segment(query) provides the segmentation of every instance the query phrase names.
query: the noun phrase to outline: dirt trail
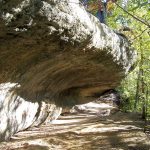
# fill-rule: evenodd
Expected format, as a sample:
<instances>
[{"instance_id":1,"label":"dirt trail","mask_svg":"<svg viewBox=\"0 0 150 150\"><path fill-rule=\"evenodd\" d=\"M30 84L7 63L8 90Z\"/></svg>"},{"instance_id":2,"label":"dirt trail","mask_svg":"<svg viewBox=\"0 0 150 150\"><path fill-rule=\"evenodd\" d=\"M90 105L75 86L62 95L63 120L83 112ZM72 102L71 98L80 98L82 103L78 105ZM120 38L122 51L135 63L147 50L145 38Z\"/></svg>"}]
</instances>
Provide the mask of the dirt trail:
<instances>
[{"instance_id":1,"label":"dirt trail","mask_svg":"<svg viewBox=\"0 0 150 150\"><path fill-rule=\"evenodd\" d=\"M143 131L143 126L144 122L142 122L136 114L130 113L126 113L118 112L108 117L100 117L93 114L79 114L77 115L73 114L69 114L65 116L62 116L51 124L43 125L38 128L30 128L29 130L20 132L13 137L10 142L4 142L0 144L0 150L150 150L150 139Z\"/></svg>"}]
</instances>

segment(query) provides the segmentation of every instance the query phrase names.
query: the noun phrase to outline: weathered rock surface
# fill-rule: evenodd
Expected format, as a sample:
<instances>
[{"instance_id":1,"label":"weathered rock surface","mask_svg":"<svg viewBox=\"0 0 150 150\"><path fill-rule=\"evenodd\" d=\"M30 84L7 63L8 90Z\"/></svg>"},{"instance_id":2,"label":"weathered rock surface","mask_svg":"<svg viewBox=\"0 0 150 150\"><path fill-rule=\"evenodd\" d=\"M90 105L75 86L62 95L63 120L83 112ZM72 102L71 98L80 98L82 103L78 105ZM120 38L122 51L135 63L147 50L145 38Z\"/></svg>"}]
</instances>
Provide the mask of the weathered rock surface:
<instances>
[{"instance_id":1,"label":"weathered rock surface","mask_svg":"<svg viewBox=\"0 0 150 150\"><path fill-rule=\"evenodd\" d=\"M106 90L111 89L117 86L122 78L128 73L135 61L136 55L134 51L130 46L126 38L116 33L105 25L100 23L96 18L87 12L78 0L68 0L64 1L56 0L0 0L0 84L0 130L1 140L7 139L9 137L13 134L19 131L34 125L38 125L45 121L48 116L56 119L61 110L61 107L74 105L91 101L93 96Z\"/></svg>"},{"instance_id":2,"label":"weathered rock surface","mask_svg":"<svg viewBox=\"0 0 150 150\"><path fill-rule=\"evenodd\" d=\"M37 127L47 120L48 121L55 120L60 115L62 108L58 107L57 108L55 104L49 104L45 102L37 103L39 102L30 102L17 95L16 94L13 90L14 88L18 86L19 85L9 83L5 84L0 84L0 141L6 140L10 138L13 134L24 129L27 129L28 127L35 126Z\"/></svg>"},{"instance_id":3,"label":"weathered rock surface","mask_svg":"<svg viewBox=\"0 0 150 150\"><path fill-rule=\"evenodd\" d=\"M114 113L119 110L119 106L121 99L120 94L113 90L111 90L104 93L104 94L97 99L95 101L84 104L78 105L73 106L73 107L70 111L70 113L74 113L76 114L80 113L87 114L94 114L100 116L109 116L109 115Z\"/></svg>"}]
</instances>

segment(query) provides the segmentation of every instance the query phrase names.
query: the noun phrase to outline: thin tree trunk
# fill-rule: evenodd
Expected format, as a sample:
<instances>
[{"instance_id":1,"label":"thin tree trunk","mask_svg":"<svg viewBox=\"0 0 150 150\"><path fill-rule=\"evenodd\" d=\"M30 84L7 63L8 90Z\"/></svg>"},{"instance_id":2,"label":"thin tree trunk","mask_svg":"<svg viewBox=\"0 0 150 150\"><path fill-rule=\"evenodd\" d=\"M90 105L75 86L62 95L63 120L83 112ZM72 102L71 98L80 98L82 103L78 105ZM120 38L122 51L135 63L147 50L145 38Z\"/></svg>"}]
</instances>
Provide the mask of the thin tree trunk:
<instances>
[{"instance_id":1,"label":"thin tree trunk","mask_svg":"<svg viewBox=\"0 0 150 150\"><path fill-rule=\"evenodd\" d=\"M144 63L144 58L143 54L144 56L143 49L141 47L141 42L140 44L141 58L141 67L140 65L141 69L140 67L141 72L140 70L141 74L141 86L142 100L142 119L146 119L146 103L145 100L146 102L145 95L146 94L145 91L144 77L144 71L143 67Z\"/></svg>"},{"instance_id":2,"label":"thin tree trunk","mask_svg":"<svg viewBox=\"0 0 150 150\"><path fill-rule=\"evenodd\" d=\"M137 109L137 105L139 101L139 91L140 77L140 65L139 67L138 73L137 80L136 92L135 96L134 109L135 112Z\"/></svg>"},{"instance_id":3,"label":"thin tree trunk","mask_svg":"<svg viewBox=\"0 0 150 150\"><path fill-rule=\"evenodd\" d=\"M146 85L147 89L146 90L146 99L145 103L146 107L146 119L147 121L148 113L148 101L149 91L147 83Z\"/></svg>"}]
</instances>

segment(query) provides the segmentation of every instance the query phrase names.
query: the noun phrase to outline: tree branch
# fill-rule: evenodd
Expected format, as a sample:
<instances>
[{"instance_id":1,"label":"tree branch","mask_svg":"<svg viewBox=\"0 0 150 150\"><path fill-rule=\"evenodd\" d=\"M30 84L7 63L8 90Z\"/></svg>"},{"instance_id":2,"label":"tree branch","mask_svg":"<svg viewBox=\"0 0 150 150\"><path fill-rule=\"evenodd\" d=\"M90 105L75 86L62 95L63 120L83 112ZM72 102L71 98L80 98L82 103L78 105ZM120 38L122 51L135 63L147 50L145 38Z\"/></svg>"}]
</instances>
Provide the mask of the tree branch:
<instances>
[{"instance_id":1,"label":"tree branch","mask_svg":"<svg viewBox=\"0 0 150 150\"><path fill-rule=\"evenodd\" d=\"M147 26L147 28L140 33L140 34L135 37L136 38L131 39L131 41L133 41L142 35L148 28Z\"/></svg>"},{"instance_id":2,"label":"tree branch","mask_svg":"<svg viewBox=\"0 0 150 150\"><path fill-rule=\"evenodd\" d=\"M115 3L118 7L131 16L138 21L146 25L146 27L147 25L149 29L150 28L150 24L144 20L139 19L138 17L132 14L120 6L119 4Z\"/></svg>"}]
</instances>

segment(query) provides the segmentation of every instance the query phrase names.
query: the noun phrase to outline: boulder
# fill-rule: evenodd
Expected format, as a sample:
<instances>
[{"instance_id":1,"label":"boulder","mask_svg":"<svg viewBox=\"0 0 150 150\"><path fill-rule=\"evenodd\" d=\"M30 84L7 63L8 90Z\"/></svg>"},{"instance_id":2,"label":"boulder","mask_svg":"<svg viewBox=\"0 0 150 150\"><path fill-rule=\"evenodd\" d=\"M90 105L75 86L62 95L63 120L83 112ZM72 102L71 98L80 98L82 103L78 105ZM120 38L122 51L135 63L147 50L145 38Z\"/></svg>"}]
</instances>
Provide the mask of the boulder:
<instances>
[{"instance_id":1,"label":"boulder","mask_svg":"<svg viewBox=\"0 0 150 150\"><path fill-rule=\"evenodd\" d=\"M92 100L97 93L102 93L107 90L115 88L131 69L136 59L136 53L129 43L126 37L115 32L104 24L101 24L96 17L88 13L78 0L66 0L62 1L58 0L0 0L0 84L0 130L1 140L7 139L17 132L33 126L37 126L44 122L49 118L49 120L56 119L60 113L62 107L71 107L76 104L86 103Z\"/></svg>"}]
</instances>

